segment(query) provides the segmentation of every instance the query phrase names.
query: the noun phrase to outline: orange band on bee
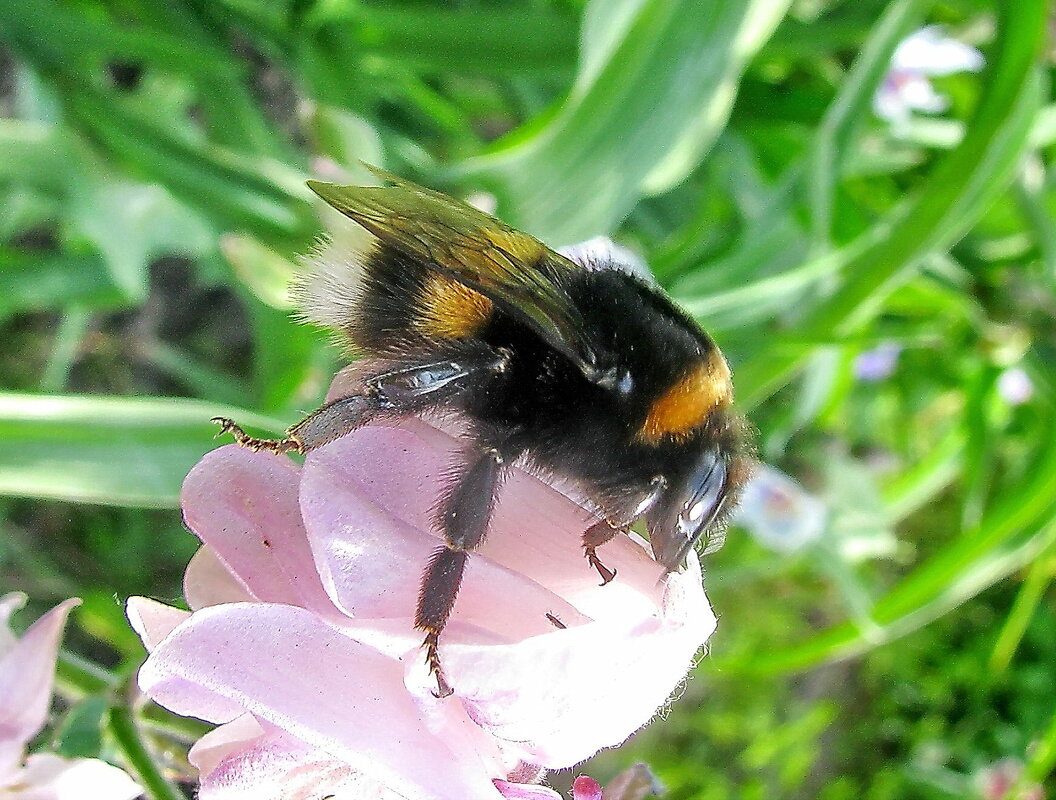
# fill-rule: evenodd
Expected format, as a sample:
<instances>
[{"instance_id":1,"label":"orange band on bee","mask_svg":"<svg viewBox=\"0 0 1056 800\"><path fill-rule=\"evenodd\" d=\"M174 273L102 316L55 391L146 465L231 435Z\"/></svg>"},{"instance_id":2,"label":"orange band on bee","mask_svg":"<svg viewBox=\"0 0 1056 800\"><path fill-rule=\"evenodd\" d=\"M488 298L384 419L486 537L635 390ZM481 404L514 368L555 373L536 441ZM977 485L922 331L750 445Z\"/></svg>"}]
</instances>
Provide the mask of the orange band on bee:
<instances>
[{"instance_id":1,"label":"orange band on bee","mask_svg":"<svg viewBox=\"0 0 1056 800\"><path fill-rule=\"evenodd\" d=\"M730 371L724 358L718 350L713 349L706 360L680 379L663 394L652 403L648 414L637 435L638 440L654 443L665 437L683 438L702 425L713 410L726 407L732 402L732 387Z\"/></svg>"},{"instance_id":2,"label":"orange band on bee","mask_svg":"<svg viewBox=\"0 0 1056 800\"><path fill-rule=\"evenodd\" d=\"M421 333L434 338L463 339L475 335L487 321L493 310L492 301L483 295L446 276L433 274L426 281L419 296L419 304L413 324Z\"/></svg>"}]
</instances>

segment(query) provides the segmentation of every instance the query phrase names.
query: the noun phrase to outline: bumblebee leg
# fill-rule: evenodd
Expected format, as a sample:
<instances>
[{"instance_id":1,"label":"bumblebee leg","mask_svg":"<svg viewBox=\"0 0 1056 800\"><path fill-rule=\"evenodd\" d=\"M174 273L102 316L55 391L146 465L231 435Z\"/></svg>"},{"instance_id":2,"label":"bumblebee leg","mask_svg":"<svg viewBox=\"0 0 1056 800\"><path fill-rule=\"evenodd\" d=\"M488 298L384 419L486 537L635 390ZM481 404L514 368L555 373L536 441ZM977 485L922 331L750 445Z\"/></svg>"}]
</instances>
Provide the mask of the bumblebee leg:
<instances>
[{"instance_id":1,"label":"bumblebee leg","mask_svg":"<svg viewBox=\"0 0 1056 800\"><path fill-rule=\"evenodd\" d=\"M584 553L588 562L599 574L602 580L602 586L606 585L616 577L617 571L609 568L603 564L596 554L596 549L609 541L617 534L621 532L621 528L608 520L601 520L586 530L582 537Z\"/></svg>"},{"instance_id":2,"label":"bumblebee leg","mask_svg":"<svg viewBox=\"0 0 1056 800\"><path fill-rule=\"evenodd\" d=\"M237 424L232 419L221 417L213 417L210 422L220 425L220 430L215 434L214 439L229 432L240 446L247 447L255 451L265 450L279 454L290 452L304 452L299 442L288 436L282 439L266 439L253 437L248 434Z\"/></svg>"},{"instance_id":3,"label":"bumblebee leg","mask_svg":"<svg viewBox=\"0 0 1056 800\"><path fill-rule=\"evenodd\" d=\"M238 444L256 451L265 450L279 454L293 452L304 454L344 435L366 423L378 409L378 401L367 394L343 398L325 405L289 429L285 438L272 440L252 437L245 433L243 429L230 419L218 417L211 421L221 426L217 436L230 432Z\"/></svg>"},{"instance_id":4,"label":"bumblebee leg","mask_svg":"<svg viewBox=\"0 0 1056 800\"><path fill-rule=\"evenodd\" d=\"M406 416L424 408L437 405L461 392L474 381L505 370L509 354L486 349L475 353L466 353L466 357L426 363L414 363L387 370L367 379L361 393L336 400L325 405L289 429L285 438L272 440L251 437L231 419L218 417L211 420L222 427L217 435L231 433L238 444L256 450L266 450L277 453L295 452L304 454L339 438L366 424L379 414Z\"/></svg>"},{"instance_id":5,"label":"bumblebee leg","mask_svg":"<svg viewBox=\"0 0 1056 800\"><path fill-rule=\"evenodd\" d=\"M436 551L423 574L415 618L415 626L426 633L423 644L426 661L437 682L437 697L446 697L452 691L444 676L438 651L439 638L450 616L461 583L468 552L479 546L487 533L497 490L507 466L507 460L499 450L489 447L459 477L438 509L438 521L446 543Z\"/></svg>"}]
</instances>

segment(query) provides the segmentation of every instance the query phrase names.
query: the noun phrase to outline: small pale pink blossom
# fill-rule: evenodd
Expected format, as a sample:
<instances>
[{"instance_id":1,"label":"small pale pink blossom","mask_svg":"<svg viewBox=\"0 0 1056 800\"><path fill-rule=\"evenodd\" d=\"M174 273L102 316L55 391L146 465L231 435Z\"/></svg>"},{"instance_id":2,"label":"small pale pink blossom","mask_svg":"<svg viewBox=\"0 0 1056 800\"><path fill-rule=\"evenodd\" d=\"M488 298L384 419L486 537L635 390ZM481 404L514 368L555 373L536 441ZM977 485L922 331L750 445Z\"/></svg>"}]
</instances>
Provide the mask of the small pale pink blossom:
<instances>
[{"instance_id":1,"label":"small pale pink blossom","mask_svg":"<svg viewBox=\"0 0 1056 800\"><path fill-rule=\"evenodd\" d=\"M1024 765L1020 760L1013 758L1005 758L977 772L974 780L979 796L985 800L1038 800L1045 800L1046 795L1043 787L1037 782L1025 781L1020 791L1013 796L1012 792L1020 782L1023 775Z\"/></svg>"},{"instance_id":2,"label":"small pale pink blossom","mask_svg":"<svg viewBox=\"0 0 1056 800\"><path fill-rule=\"evenodd\" d=\"M983 56L977 49L946 36L939 26L928 26L916 31L901 41L894 52L889 69L873 99L873 112L897 129L906 125L916 111L935 114L945 111L949 104L948 99L934 89L929 79L967 71L979 71L985 64Z\"/></svg>"},{"instance_id":3,"label":"small pale pink blossom","mask_svg":"<svg viewBox=\"0 0 1056 800\"><path fill-rule=\"evenodd\" d=\"M151 653L139 676L141 688L165 708L219 724L190 753L201 774L201 800L286 800L331 795L336 799L493 800L500 798L558 798L554 791L536 783L547 769L571 767L605 747L618 745L653 716L675 690L715 626L695 557L683 571L665 577L641 540L620 535L598 552L619 577L603 588L583 557L581 534L593 521L588 513L550 486L517 470L502 487L488 539L472 558L440 651L453 697L436 699L412 621L420 574L437 542L430 514L459 442L425 423L411 419L396 426L370 426L310 454L301 468L288 458L227 446L206 455L185 481L182 498L186 523L204 542L184 576L188 613L139 597L129 601L129 616Z\"/></svg>"},{"instance_id":4,"label":"small pale pink blossom","mask_svg":"<svg viewBox=\"0 0 1056 800\"><path fill-rule=\"evenodd\" d=\"M822 500L806 491L803 486L783 472L767 464L760 464L743 491L740 504L733 520L747 529L757 541L769 549L782 553L796 552L821 538L827 523L828 509Z\"/></svg>"},{"instance_id":5,"label":"small pale pink blossom","mask_svg":"<svg viewBox=\"0 0 1056 800\"><path fill-rule=\"evenodd\" d=\"M58 649L68 613L80 601L75 599L65 601L45 614L29 627L21 638L15 638L8 625L11 615L25 603L25 595L11 593L0 597L0 796L6 800L130 800L141 795L141 788L123 771L101 760L84 758L70 759L47 753L25 755L27 744L44 728L50 704Z\"/></svg>"},{"instance_id":6,"label":"small pale pink blossom","mask_svg":"<svg viewBox=\"0 0 1056 800\"><path fill-rule=\"evenodd\" d=\"M1028 402L1034 396L1034 386L1027 372L1022 367L1014 367L1005 370L998 376L997 387L999 395L1010 405L1017 406Z\"/></svg>"}]
</instances>

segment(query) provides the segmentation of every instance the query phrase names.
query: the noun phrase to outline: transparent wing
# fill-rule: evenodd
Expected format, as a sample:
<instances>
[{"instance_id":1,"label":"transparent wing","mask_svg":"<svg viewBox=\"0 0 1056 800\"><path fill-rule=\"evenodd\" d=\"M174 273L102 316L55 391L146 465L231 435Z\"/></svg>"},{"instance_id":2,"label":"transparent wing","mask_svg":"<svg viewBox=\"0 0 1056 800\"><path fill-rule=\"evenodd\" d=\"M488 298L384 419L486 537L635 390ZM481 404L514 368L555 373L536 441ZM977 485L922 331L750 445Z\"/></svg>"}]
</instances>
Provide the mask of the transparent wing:
<instances>
[{"instance_id":1,"label":"transparent wing","mask_svg":"<svg viewBox=\"0 0 1056 800\"><path fill-rule=\"evenodd\" d=\"M425 188L374 167L369 169L392 186L344 186L308 181L309 187L330 205L368 230L384 243L404 253L433 264L439 270L483 294L535 329L549 344L576 362L588 377L595 372L597 356L586 337L582 318L563 286L569 276L583 268L533 238L456 199Z\"/></svg>"}]
</instances>

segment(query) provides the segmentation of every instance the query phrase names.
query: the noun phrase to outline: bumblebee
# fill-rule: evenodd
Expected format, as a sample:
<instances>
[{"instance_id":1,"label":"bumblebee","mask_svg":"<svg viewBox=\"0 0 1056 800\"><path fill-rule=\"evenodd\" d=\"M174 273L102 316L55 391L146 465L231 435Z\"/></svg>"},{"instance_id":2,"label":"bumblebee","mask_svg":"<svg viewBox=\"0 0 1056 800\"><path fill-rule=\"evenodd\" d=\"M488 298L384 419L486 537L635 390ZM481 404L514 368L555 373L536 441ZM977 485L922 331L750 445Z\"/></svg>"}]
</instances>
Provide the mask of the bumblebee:
<instances>
[{"instance_id":1,"label":"bumblebee","mask_svg":"<svg viewBox=\"0 0 1056 800\"><path fill-rule=\"evenodd\" d=\"M616 576L597 556L597 548L644 517L654 557L669 571L678 568L699 539L707 552L717 548L752 462L745 422L731 408L733 393L729 365L712 339L664 294L610 257L571 259L463 202L372 168L386 186L341 186L315 182L308 184L324 201L363 228L360 246L325 244L309 257L294 290L303 318L331 329L365 359L368 369L357 391L319 408L277 440L255 439L229 419L213 420L245 446L277 452L308 453L372 421L443 409L457 410L469 423L469 446L436 507L435 524L444 541L424 568L415 620L424 637L425 658L438 683L439 696L450 693L441 668L437 644L454 605L468 555L483 542L502 478L516 462L540 473L572 478L594 505L600 519L582 535L585 558L606 584Z\"/></svg>"}]
</instances>

